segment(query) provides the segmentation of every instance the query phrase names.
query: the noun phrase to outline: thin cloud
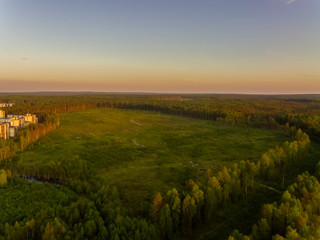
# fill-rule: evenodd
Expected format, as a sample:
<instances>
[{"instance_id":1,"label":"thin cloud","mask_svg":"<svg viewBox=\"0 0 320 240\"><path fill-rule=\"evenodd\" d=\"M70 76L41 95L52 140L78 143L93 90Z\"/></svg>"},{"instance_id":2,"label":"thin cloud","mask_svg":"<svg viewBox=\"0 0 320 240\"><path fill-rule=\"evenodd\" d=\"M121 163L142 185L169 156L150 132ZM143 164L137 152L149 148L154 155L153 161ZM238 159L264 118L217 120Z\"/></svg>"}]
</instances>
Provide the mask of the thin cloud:
<instances>
[{"instance_id":1,"label":"thin cloud","mask_svg":"<svg viewBox=\"0 0 320 240\"><path fill-rule=\"evenodd\" d=\"M20 60L25 61L31 58L25 56L23 57L21 57Z\"/></svg>"},{"instance_id":2,"label":"thin cloud","mask_svg":"<svg viewBox=\"0 0 320 240\"><path fill-rule=\"evenodd\" d=\"M294 3L298 1L299 0L286 0L286 4L289 5Z\"/></svg>"}]
</instances>

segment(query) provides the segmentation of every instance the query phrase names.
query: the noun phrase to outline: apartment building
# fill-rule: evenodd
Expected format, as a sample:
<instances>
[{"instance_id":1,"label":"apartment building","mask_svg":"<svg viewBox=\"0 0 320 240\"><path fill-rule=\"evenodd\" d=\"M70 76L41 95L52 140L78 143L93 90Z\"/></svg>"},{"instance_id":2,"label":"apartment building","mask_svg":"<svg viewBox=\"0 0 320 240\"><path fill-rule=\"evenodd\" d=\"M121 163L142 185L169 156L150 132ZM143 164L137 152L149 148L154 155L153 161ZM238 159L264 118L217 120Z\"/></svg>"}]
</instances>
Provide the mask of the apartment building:
<instances>
[{"instance_id":1,"label":"apartment building","mask_svg":"<svg viewBox=\"0 0 320 240\"><path fill-rule=\"evenodd\" d=\"M36 115L28 114L24 115L20 115L8 114L6 117L4 111L0 110L0 138L8 139L9 137L11 138L15 137L18 130L30 124L34 124L38 123L38 119Z\"/></svg>"}]
</instances>

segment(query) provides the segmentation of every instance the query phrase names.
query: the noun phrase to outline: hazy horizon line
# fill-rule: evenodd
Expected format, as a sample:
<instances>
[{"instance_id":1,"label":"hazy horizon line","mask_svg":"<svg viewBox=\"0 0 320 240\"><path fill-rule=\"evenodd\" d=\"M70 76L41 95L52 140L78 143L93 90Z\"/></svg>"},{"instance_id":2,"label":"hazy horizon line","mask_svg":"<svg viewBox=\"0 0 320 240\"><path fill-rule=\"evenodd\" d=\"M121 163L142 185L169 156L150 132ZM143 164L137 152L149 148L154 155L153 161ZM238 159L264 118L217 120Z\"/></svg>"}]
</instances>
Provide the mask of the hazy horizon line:
<instances>
[{"instance_id":1,"label":"hazy horizon line","mask_svg":"<svg viewBox=\"0 0 320 240\"><path fill-rule=\"evenodd\" d=\"M320 92L316 93L252 93L230 92L165 92L139 91L50 91L44 90L42 91L0 91L0 94L22 94L29 93L27 94L48 93L63 93L67 94L70 93L74 94L78 93L83 94L139 94L152 95L152 94L156 95L160 95L164 94L169 95L179 94L194 95L271 95L269 96L276 95L320 95Z\"/></svg>"}]
</instances>

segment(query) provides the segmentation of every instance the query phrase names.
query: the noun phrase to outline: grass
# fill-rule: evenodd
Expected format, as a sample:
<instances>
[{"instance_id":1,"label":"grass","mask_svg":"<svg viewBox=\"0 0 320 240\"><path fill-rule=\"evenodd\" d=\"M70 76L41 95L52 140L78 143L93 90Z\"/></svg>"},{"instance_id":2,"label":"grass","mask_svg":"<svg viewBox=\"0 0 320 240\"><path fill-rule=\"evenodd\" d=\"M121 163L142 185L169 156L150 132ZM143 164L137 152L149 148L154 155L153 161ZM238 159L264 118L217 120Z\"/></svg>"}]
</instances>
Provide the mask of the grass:
<instances>
[{"instance_id":1,"label":"grass","mask_svg":"<svg viewBox=\"0 0 320 240\"><path fill-rule=\"evenodd\" d=\"M138 211L145 211L148 207L154 194L159 191L165 192L172 187L180 189L189 178L193 176L195 169L204 169L211 168L215 173L223 166L230 166L239 161L248 159L254 161L258 160L263 152L269 148L281 144L287 139L282 132L259 129L227 126L211 121L207 121L174 116L164 115L153 112L111 109L92 109L87 111L61 114L60 119L61 124L59 128L53 131L41 139L34 145L17 155L18 163L18 169L30 169L46 167L52 160L59 161L63 164L78 158L86 160L89 170L93 174L99 176L108 184L116 185L128 206Z\"/></svg>"}]
</instances>

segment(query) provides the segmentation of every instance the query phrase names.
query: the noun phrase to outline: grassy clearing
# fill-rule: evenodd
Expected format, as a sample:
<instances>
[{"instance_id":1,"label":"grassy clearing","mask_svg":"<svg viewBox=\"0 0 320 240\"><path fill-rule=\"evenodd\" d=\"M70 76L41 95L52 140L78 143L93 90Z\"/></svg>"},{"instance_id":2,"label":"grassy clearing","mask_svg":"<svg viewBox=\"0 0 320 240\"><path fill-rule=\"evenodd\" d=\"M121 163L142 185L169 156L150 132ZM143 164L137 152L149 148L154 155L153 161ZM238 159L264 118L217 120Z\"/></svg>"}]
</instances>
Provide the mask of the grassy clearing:
<instances>
[{"instance_id":1,"label":"grassy clearing","mask_svg":"<svg viewBox=\"0 0 320 240\"><path fill-rule=\"evenodd\" d=\"M61 124L59 128L50 133L35 144L19 154L17 160L18 169L30 169L46 167L52 160L59 161L64 164L73 159L86 159L89 170L104 179L106 183L116 185L129 206L139 211L147 209L153 195L158 191L166 192L170 187L181 188L187 179L193 176L195 169L202 169L211 168L215 173L223 166L230 166L239 161L248 159L254 161L258 159L268 148L281 144L287 139L282 132L259 129L225 126L215 122L165 115L150 112L110 109L94 109L80 112L61 114L60 119Z\"/></svg>"}]
</instances>

